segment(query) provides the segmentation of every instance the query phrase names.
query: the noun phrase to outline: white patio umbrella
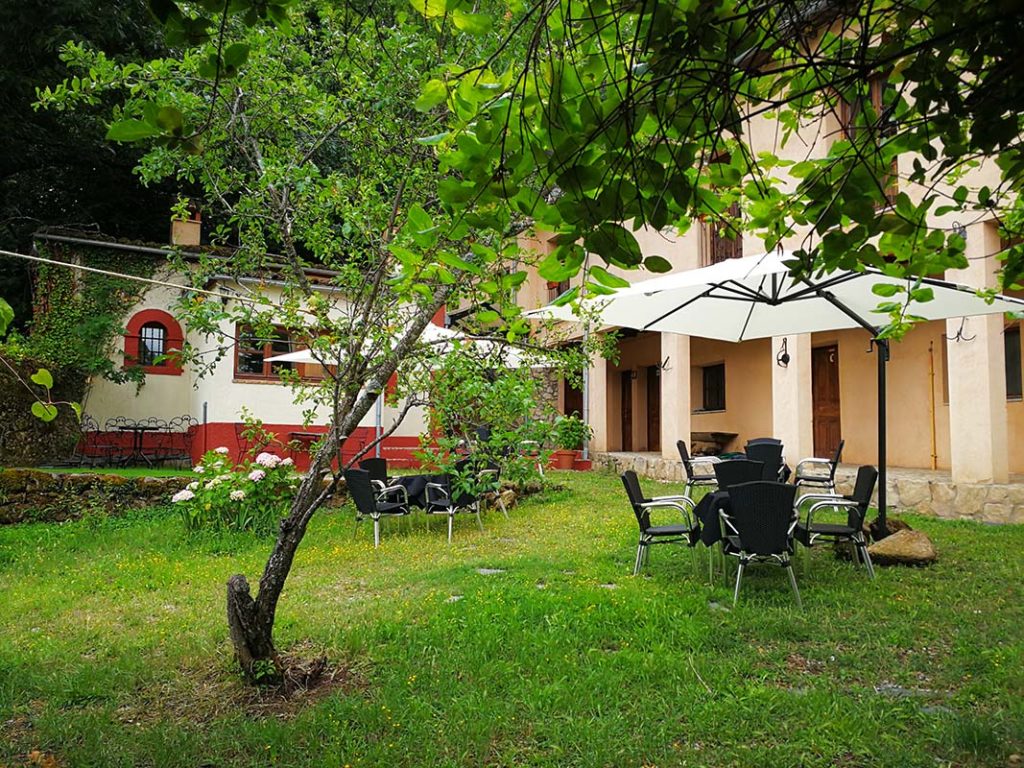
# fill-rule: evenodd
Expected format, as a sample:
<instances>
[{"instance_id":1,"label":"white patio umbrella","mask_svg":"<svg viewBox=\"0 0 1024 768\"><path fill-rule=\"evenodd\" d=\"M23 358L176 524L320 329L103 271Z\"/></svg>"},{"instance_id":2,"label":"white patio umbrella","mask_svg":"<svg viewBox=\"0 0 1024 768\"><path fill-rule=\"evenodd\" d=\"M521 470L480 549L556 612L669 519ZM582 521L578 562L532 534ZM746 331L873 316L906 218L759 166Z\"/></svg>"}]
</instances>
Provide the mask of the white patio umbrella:
<instances>
[{"instance_id":1,"label":"white patio umbrella","mask_svg":"<svg viewBox=\"0 0 1024 768\"><path fill-rule=\"evenodd\" d=\"M878 402L879 520L884 528L886 512L886 409L885 366L889 356L888 340L877 338L889 315L876 311L882 297L872 289L880 285L911 287L918 281L891 277L869 268L860 272L843 270L795 279L785 263L794 257L781 251L736 259L731 259L703 268L676 273L636 283L611 295L583 302L598 310L601 323L635 329L668 332L736 342L751 339L861 327L872 335L878 354ZM940 280L923 278L919 286L932 289L932 301L911 301L908 313L931 320L1024 310L1024 301L1000 295L991 302L977 295L975 289ZM525 313L530 316L579 321L570 306L551 306Z\"/></svg>"}]
</instances>

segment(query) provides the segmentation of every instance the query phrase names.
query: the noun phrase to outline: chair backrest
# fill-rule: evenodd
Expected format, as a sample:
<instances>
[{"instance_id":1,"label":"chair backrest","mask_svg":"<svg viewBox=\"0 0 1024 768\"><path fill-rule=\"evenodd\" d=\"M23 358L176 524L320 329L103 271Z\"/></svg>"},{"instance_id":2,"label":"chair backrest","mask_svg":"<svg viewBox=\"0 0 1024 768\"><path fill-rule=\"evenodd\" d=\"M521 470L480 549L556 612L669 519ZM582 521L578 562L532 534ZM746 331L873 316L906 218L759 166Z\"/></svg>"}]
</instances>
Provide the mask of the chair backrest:
<instances>
[{"instance_id":1,"label":"chair backrest","mask_svg":"<svg viewBox=\"0 0 1024 768\"><path fill-rule=\"evenodd\" d=\"M762 476L758 479L773 481L777 480L782 464L782 457L783 447L781 442L747 442L745 453L749 460L763 462Z\"/></svg>"},{"instance_id":2,"label":"chair backrest","mask_svg":"<svg viewBox=\"0 0 1024 768\"><path fill-rule=\"evenodd\" d=\"M782 440L772 437L759 437L757 438L753 438L747 441L746 446L748 448L753 445L767 444L776 445L782 445Z\"/></svg>"},{"instance_id":3,"label":"chair backrest","mask_svg":"<svg viewBox=\"0 0 1024 768\"><path fill-rule=\"evenodd\" d=\"M359 464L359 468L368 472L371 481L378 481L387 484L387 459L374 457L362 460Z\"/></svg>"},{"instance_id":4,"label":"chair backrest","mask_svg":"<svg viewBox=\"0 0 1024 768\"><path fill-rule=\"evenodd\" d=\"M714 471L720 489L729 492L734 485L761 480L764 470L764 463L747 459L735 459L714 464Z\"/></svg>"},{"instance_id":5,"label":"chair backrest","mask_svg":"<svg viewBox=\"0 0 1024 768\"><path fill-rule=\"evenodd\" d=\"M830 465L830 471L829 476L830 480L834 481L834 476L838 465L841 459L842 452L845 444L845 440L840 440L833 459Z\"/></svg>"},{"instance_id":6,"label":"chair backrest","mask_svg":"<svg viewBox=\"0 0 1024 768\"><path fill-rule=\"evenodd\" d=\"M791 528L794 518L794 505L796 486L777 482L756 481L732 486L729 491L731 511L730 520L738 535L744 551L759 555L777 555L791 550Z\"/></svg>"},{"instance_id":7,"label":"chair backrest","mask_svg":"<svg viewBox=\"0 0 1024 768\"><path fill-rule=\"evenodd\" d=\"M853 493L845 498L857 503L857 512L851 511L848 518L848 523L851 527L858 528L862 525L876 485L878 476L878 471L874 466L867 465L859 467L856 478Z\"/></svg>"},{"instance_id":8,"label":"chair backrest","mask_svg":"<svg viewBox=\"0 0 1024 768\"><path fill-rule=\"evenodd\" d=\"M686 475L688 480L694 480L691 458L684 440L678 440L676 444L683 464Z\"/></svg>"},{"instance_id":9,"label":"chair backrest","mask_svg":"<svg viewBox=\"0 0 1024 768\"><path fill-rule=\"evenodd\" d=\"M373 488L371 482L369 472L362 469L350 469L345 472L345 478L348 491L358 511L364 515L373 515L376 511L376 502Z\"/></svg>"},{"instance_id":10,"label":"chair backrest","mask_svg":"<svg viewBox=\"0 0 1024 768\"><path fill-rule=\"evenodd\" d=\"M628 498L632 507L641 531L645 531L650 525L650 518L649 511L642 508L642 506L646 500L641 489L637 475L633 470L627 470L620 476Z\"/></svg>"}]
</instances>

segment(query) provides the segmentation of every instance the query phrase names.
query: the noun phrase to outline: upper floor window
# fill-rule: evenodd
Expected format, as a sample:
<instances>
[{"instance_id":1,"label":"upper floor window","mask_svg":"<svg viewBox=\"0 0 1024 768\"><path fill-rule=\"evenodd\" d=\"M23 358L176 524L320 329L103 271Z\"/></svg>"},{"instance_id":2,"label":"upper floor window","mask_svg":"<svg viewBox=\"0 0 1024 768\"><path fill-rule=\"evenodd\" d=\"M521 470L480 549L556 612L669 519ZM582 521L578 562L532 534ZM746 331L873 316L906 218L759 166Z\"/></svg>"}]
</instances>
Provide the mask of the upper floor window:
<instances>
[{"instance_id":1,"label":"upper floor window","mask_svg":"<svg viewBox=\"0 0 1024 768\"><path fill-rule=\"evenodd\" d=\"M837 111L842 135L851 142L856 140L861 131L867 131L877 152L885 140L895 135L896 125L892 118L892 113L898 98L895 88L889 81L887 76L879 74L870 77L863 92L852 98L839 97ZM879 182L884 191L886 204L893 205L899 190L897 161L894 156L888 166L880 175ZM870 106L870 112L865 108Z\"/></svg>"},{"instance_id":2,"label":"upper floor window","mask_svg":"<svg viewBox=\"0 0 1024 768\"><path fill-rule=\"evenodd\" d=\"M570 289L570 282L568 279L559 282L549 281L547 283L548 295L548 301L552 301Z\"/></svg>"},{"instance_id":3,"label":"upper floor window","mask_svg":"<svg viewBox=\"0 0 1024 768\"><path fill-rule=\"evenodd\" d=\"M728 210L722 219L707 220L702 223L700 248L704 265L714 264L729 259L743 257L742 237L741 233L734 223L738 221L740 216L739 203L734 203Z\"/></svg>"}]
</instances>

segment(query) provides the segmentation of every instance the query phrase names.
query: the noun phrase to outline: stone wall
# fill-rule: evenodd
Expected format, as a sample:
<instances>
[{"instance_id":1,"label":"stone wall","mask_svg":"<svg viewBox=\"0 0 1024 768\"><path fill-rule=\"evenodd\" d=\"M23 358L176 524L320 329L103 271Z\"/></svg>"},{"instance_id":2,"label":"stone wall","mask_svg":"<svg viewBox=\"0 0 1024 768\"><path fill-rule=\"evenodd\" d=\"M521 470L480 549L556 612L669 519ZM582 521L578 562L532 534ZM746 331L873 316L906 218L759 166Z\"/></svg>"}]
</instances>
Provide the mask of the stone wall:
<instances>
[{"instance_id":1,"label":"stone wall","mask_svg":"<svg viewBox=\"0 0 1024 768\"><path fill-rule=\"evenodd\" d=\"M21 382L4 366L0 366L0 466L37 466L67 460L80 436L79 424L70 407L63 405L59 406L57 419L47 423L30 414L34 398ZM56 382L51 394L54 401L82 402L84 383L79 377L51 370ZM19 376L26 382L39 366L27 364L17 365Z\"/></svg>"},{"instance_id":2,"label":"stone wall","mask_svg":"<svg viewBox=\"0 0 1024 768\"><path fill-rule=\"evenodd\" d=\"M1024 484L995 484L977 485L957 484L934 473L918 472L911 470L891 470L887 482L887 507L893 511L909 511L950 519L967 519L990 523L1024 523ZM653 454L609 453L596 453L592 457L594 467L619 474L630 469L642 477L671 482L685 482L685 475L681 462L664 460ZM841 467L836 473L837 489L840 493L851 493L857 469Z\"/></svg>"},{"instance_id":3,"label":"stone wall","mask_svg":"<svg viewBox=\"0 0 1024 768\"><path fill-rule=\"evenodd\" d=\"M96 513L116 514L121 510L168 502L172 494L181 489L189 478L173 477L156 478L77 473L55 473L26 469L0 470L0 525L32 521L58 522Z\"/></svg>"}]
</instances>

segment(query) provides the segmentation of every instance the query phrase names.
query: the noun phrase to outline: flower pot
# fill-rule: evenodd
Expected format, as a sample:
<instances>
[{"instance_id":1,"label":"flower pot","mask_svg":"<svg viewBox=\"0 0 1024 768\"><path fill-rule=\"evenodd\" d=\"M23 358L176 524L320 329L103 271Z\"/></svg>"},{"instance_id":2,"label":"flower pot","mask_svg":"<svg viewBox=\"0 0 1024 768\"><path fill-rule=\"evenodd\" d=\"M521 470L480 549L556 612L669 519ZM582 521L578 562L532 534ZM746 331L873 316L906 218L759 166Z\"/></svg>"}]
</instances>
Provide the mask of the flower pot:
<instances>
[{"instance_id":1,"label":"flower pot","mask_svg":"<svg viewBox=\"0 0 1024 768\"><path fill-rule=\"evenodd\" d=\"M576 451L560 449L553 452L552 456L552 460L556 468L561 469L572 469L577 453Z\"/></svg>"}]
</instances>

